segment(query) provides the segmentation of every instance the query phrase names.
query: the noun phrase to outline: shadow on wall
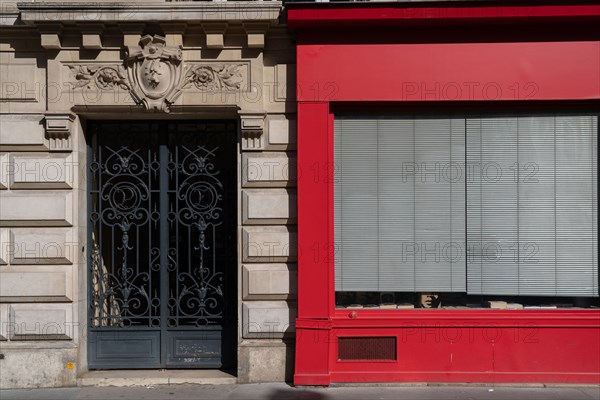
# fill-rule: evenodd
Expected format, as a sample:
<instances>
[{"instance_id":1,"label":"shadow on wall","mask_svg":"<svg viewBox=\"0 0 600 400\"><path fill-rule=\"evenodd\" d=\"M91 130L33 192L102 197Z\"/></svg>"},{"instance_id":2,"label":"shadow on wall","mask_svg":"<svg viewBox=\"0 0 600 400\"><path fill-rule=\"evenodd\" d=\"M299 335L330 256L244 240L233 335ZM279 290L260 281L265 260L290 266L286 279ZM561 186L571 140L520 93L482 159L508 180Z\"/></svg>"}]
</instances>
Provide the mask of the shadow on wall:
<instances>
[{"instance_id":1,"label":"shadow on wall","mask_svg":"<svg viewBox=\"0 0 600 400\"><path fill-rule=\"evenodd\" d=\"M284 341L286 344L286 352L285 373L285 382L292 382L294 373L295 361L295 342L292 338L290 341ZM296 315L290 315L290 318L294 318L295 321ZM292 321L292 319L289 320Z\"/></svg>"}]
</instances>

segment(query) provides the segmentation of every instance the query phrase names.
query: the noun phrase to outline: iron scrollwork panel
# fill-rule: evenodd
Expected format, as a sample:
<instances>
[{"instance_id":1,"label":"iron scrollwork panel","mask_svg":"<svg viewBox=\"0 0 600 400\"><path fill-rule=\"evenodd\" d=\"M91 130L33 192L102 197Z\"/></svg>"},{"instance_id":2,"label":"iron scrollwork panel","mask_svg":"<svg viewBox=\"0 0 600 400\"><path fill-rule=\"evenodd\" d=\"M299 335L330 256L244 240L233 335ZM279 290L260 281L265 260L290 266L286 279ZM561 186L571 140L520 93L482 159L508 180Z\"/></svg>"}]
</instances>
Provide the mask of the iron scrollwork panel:
<instances>
[{"instance_id":1,"label":"iron scrollwork panel","mask_svg":"<svg viewBox=\"0 0 600 400\"><path fill-rule=\"evenodd\" d=\"M204 123L104 123L100 132L93 136L93 158L90 164L91 183L90 192L90 258L91 270L90 291L91 325L93 329L134 327L147 328L187 329L221 324L224 318L232 314L232 305L225 302L225 296L234 282L232 278L227 279L225 272L232 267L232 224L226 221L235 221L235 183L224 166L231 160L231 150L224 140L236 126L231 121ZM167 224L169 239L161 241L161 228ZM167 159L160 159L161 149L167 147ZM168 202L168 212L161 214L161 205Z\"/></svg>"},{"instance_id":2,"label":"iron scrollwork panel","mask_svg":"<svg viewBox=\"0 0 600 400\"><path fill-rule=\"evenodd\" d=\"M158 134L145 124L137 130L127 125L117 123L112 126L106 126L101 135L94 135L94 157L90 164L90 172L92 176L90 221L91 229L91 324L92 328L149 327L160 327L160 254L158 205L160 189L158 183L159 164L157 150Z\"/></svg>"},{"instance_id":3,"label":"iron scrollwork panel","mask_svg":"<svg viewBox=\"0 0 600 400\"><path fill-rule=\"evenodd\" d=\"M225 158L222 154L225 150L221 145L224 129L217 123L211 124L195 124L172 126L169 135L169 212L168 216L170 237L169 242L169 307L168 328L184 327L189 328L220 324L224 315L225 305L224 293L226 289L224 271L227 257L223 255L222 246L227 241L224 223L225 189L224 172L220 164Z\"/></svg>"}]
</instances>

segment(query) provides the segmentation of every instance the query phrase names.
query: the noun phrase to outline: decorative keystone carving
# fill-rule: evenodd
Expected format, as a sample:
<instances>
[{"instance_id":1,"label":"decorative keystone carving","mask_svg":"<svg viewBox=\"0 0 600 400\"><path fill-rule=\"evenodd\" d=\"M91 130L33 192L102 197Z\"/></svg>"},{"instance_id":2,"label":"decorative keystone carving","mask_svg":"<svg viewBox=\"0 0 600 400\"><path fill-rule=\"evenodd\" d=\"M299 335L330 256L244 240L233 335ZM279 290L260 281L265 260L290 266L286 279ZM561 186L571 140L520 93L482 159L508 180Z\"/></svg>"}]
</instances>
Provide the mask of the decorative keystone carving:
<instances>
[{"instance_id":1,"label":"decorative keystone carving","mask_svg":"<svg viewBox=\"0 0 600 400\"><path fill-rule=\"evenodd\" d=\"M128 55L126 60L128 77L131 84L131 93L137 103L142 103L148 109L168 111L171 104L175 101L179 94L178 85L181 79L182 65L182 48L166 46L164 37L157 35L144 35L140 41L140 46L128 46Z\"/></svg>"},{"instance_id":2,"label":"decorative keystone carving","mask_svg":"<svg viewBox=\"0 0 600 400\"><path fill-rule=\"evenodd\" d=\"M263 149L264 114L244 114L240 115L241 123L242 150L259 150Z\"/></svg>"},{"instance_id":3,"label":"decorative keystone carving","mask_svg":"<svg viewBox=\"0 0 600 400\"><path fill-rule=\"evenodd\" d=\"M45 122L46 144L50 152L51 151L72 151L72 143L71 136L72 124L75 119L75 114L68 112L66 113L47 113L45 116Z\"/></svg>"},{"instance_id":4,"label":"decorative keystone carving","mask_svg":"<svg viewBox=\"0 0 600 400\"><path fill-rule=\"evenodd\" d=\"M205 92L239 91L243 89L248 80L248 69L246 63L195 63L184 65L182 58L182 49L178 46L166 46L164 37L157 35L145 35L140 40L140 46L127 46L127 56L124 65L68 65L72 73L74 79L71 83L75 89L86 87L90 89L94 86L102 90L109 90L120 89L128 91L136 103L143 105L146 109L169 112L171 106L186 88L190 88Z\"/></svg>"}]
</instances>

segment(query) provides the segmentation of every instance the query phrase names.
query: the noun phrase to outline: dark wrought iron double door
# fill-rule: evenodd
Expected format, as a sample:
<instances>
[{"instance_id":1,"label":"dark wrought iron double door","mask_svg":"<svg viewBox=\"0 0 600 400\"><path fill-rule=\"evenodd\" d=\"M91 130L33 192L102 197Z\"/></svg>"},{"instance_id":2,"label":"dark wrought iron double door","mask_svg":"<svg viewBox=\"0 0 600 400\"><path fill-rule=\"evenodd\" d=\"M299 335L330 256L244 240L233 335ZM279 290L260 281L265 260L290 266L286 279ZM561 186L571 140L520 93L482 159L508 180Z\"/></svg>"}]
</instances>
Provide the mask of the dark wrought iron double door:
<instances>
[{"instance_id":1,"label":"dark wrought iron double door","mask_svg":"<svg viewBox=\"0 0 600 400\"><path fill-rule=\"evenodd\" d=\"M236 344L236 150L236 121L178 121L144 122L114 121L90 123L88 176L89 250L89 367L105 369L148 368L233 368L235 364Z\"/></svg>"}]
</instances>

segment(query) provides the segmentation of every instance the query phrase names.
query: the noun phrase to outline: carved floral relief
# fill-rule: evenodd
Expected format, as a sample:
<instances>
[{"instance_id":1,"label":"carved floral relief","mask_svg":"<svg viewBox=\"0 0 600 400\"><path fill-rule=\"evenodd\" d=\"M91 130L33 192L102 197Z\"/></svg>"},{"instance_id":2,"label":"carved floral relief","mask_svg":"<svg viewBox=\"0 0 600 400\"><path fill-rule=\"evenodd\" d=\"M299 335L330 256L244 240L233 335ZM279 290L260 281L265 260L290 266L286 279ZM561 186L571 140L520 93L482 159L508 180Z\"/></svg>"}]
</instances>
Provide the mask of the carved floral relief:
<instances>
[{"instance_id":1,"label":"carved floral relief","mask_svg":"<svg viewBox=\"0 0 600 400\"><path fill-rule=\"evenodd\" d=\"M243 89L247 81L246 65L242 63L192 63L185 65L183 60L181 47L167 46L164 37L157 35L145 35L140 39L139 46L128 46L124 65L69 65L73 80L71 84L75 89L95 86L102 90L122 89L128 91L136 103L142 105L148 110L155 110L169 112L170 107L186 88L206 92L238 91Z\"/></svg>"},{"instance_id":2,"label":"carved floral relief","mask_svg":"<svg viewBox=\"0 0 600 400\"><path fill-rule=\"evenodd\" d=\"M216 66L204 65L194 66L187 71L186 78L186 86L191 83L200 91L239 90L243 82L242 70L243 64L231 64L229 65L214 65Z\"/></svg>"},{"instance_id":3,"label":"carved floral relief","mask_svg":"<svg viewBox=\"0 0 600 400\"><path fill-rule=\"evenodd\" d=\"M69 65L69 67L73 73L75 80L72 84L75 87L80 88L86 86L90 89L93 82L98 88L105 89L112 89L118 87L125 90L130 90L126 73L122 66L100 66L78 65Z\"/></svg>"}]
</instances>

